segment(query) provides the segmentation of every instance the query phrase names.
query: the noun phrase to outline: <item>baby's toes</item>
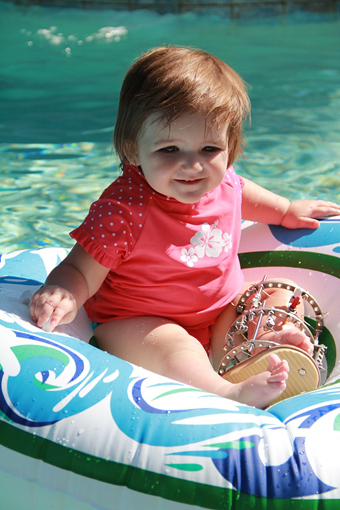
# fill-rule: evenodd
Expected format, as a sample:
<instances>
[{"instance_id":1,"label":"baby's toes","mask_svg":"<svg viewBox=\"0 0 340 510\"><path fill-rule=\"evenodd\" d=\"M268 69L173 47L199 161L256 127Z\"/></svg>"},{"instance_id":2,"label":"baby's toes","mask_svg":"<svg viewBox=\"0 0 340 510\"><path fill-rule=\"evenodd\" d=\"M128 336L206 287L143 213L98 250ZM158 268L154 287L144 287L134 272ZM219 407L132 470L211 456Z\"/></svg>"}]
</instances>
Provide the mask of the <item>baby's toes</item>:
<instances>
[{"instance_id":1,"label":"baby's toes","mask_svg":"<svg viewBox=\"0 0 340 510\"><path fill-rule=\"evenodd\" d=\"M268 371L272 373L276 368L278 366L281 364L281 360L278 355L274 353L270 353L268 357L269 363L267 368L267 372Z\"/></svg>"},{"instance_id":2,"label":"baby's toes","mask_svg":"<svg viewBox=\"0 0 340 510\"><path fill-rule=\"evenodd\" d=\"M280 362L278 363L270 370L271 374L269 378L268 379L268 383L284 383L287 381L289 372L289 365L287 361L285 360L280 360ZM268 369L271 366L269 365Z\"/></svg>"}]
</instances>

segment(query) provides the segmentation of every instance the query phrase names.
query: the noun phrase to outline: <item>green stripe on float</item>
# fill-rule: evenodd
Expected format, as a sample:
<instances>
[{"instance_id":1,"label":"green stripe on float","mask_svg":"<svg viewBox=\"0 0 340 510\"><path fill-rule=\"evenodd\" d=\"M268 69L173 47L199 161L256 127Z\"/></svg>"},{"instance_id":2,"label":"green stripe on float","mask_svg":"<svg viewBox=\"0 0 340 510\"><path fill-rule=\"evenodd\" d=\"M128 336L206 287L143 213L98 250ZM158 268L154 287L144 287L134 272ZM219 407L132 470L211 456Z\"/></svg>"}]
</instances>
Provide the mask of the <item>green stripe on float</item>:
<instances>
[{"instance_id":1,"label":"green stripe on float","mask_svg":"<svg viewBox=\"0 0 340 510\"><path fill-rule=\"evenodd\" d=\"M200 471L204 469L202 465L198 464L189 463L185 464L171 463L173 464L166 464L166 466L176 469L184 471L188 471L192 472L196 471Z\"/></svg>"},{"instance_id":2,"label":"green stripe on float","mask_svg":"<svg viewBox=\"0 0 340 510\"><path fill-rule=\"evenodd\" d=\"M124 486L138 492L172 501L214 510L233 510L236 502L248 505L254 510L262 510L267 503L265 498L258 498L247 495L243 495L232 489L214 487L209 485L182 480L178 478L141 469L133 466L106 460L81 452L77 451L24 431L0 421L0 444L22 454L60 468L88 478L113 485ZM157 501L150 501L150 507L157 509ZM281 505L274 510L286 510Z\"/></svg>"},{"instance_id":3,"label":"green stripe on float","mask_svg":"<svg viewBox=\"0 0 340 510\"><path fill-rule=\"evenodd\" d=\"M326 326L324 326L319 337L319 344L324 344L327 348L325 355L327 362L327 377L329 377L334 368L336 363L337 353L336 345L335 340L333 336ZM305 316L305 321L313 327L315 327L315 321Z\"/></svg>"},{"instance_id":4,"label":"green stripe on float","mask_svg":"<svg viewBox=\"0 0 340 510\"><path fill-rule=\"evenodd\" d=\"M305 500L273 499L263 498L241 493L233 489L216 487L206 484L179 479L168 475L160 474L138 468L133 466L106 460L81 452L69 448L12 426L0 420L0 443L6 447L22 454L84 477L113 485L122 486L141 493L175 502L212 510L235 510L243 508L250 508L254 510L287 510L287 504L290 510L339 510L339 500L326 499L322 500ZM158 506L156 500L150 500L150 506L157 510Z\"/></svg>"},{"instance_id":5,"label":"green stripe on float","mask_svg":"<svg viewBox=\"0 0 340 510\"><path fill-rule=\"evenodd\" d=\"M191 388L187 387L189 388L180 388L168 391L161 394L154 398L153 397L153 401L158 400L156 399L162 398L166 396L172 395L180 393L190 393L195 392L206 393L205 391L197 388Z\"/></svg>"},{"instance_id":6,"label":"green stripe on float","mask_svg":"<svg viewBox=\"0 0 340 510\"><path fill-rule=\"evenodd\" d=\"M325 254L301 251L270 251L268 252L254 252L240 253L239 256L241 266L243 269L259 267L267 267L280 266L303 268L325 273L335 277L340 278L340 258Z\"/></svg>"}]
</instances>

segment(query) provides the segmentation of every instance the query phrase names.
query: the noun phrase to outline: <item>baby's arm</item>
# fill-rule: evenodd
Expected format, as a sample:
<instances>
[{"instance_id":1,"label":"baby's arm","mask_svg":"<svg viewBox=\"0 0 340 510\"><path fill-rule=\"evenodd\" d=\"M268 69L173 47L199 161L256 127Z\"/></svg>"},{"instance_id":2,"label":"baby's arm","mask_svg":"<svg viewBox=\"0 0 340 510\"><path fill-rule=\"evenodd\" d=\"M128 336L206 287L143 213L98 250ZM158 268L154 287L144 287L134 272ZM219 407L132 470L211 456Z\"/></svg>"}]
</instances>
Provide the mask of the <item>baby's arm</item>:
<instances>
[{"instance_id":1,"label":"baby's arm","mask_svg":"<svg viewBox=\"0 0 340 510\"><path fill-rule=\"evenodd\" d=\"M318 228L319 224L318 218L340 214L340 205L328 201L318 200L301 200L291 202L287 199L271 192L247 179L243 177L244 183L242 198L242 218L246 220L256 221L261 223L281 225L287 228L295 229L298 228Z\"/></svg>"},{"instance_id":2,"label":"baby's arm","mask_svg":"<svg viewBox=\"0 0 340 510\"><path fill-rule=\"evenodd\" d=\"M37 291L32 297L30 309L32 319L37 323L38 327L43 327L49 319L49 328L52 330L59 324L68 323L74 319L78 310L85 302L90 297L99 289L109 270L100 264L94 259L77 243L67 257L50 274L47 278L44 286Z\"/></svg>"}]
</instances>

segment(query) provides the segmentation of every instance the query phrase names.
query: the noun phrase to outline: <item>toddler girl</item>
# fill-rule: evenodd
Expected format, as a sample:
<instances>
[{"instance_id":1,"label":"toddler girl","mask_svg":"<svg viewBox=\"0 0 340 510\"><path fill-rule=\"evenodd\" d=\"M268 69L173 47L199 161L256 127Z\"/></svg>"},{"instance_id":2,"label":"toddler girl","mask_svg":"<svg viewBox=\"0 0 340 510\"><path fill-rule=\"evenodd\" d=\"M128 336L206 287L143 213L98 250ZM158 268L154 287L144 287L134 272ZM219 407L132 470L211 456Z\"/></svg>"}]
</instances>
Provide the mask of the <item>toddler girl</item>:
<instances>
[{"instance_id":1,"label":"toddler girl","mask_svg":"<svg viewBox=\"0 0 340 510\"><path fill-rule=\"evenodd\" d=\"M285 389L289 365L272 353L267 371L256 375L239 384L231 384L216 373L207 355L210 349L215 365L222 358L225 332L236 317L234 302L245 286L237 254L241 230L241 218L293 228L318 228L317 217L340 213L340 206L324 201L289 201L237 176L232 167L236 157L242 153L242 127L251 109L243 80L222 61L200 50L169 46L157 48L145 54L132 65L123 82L113 143L122 163L122 175L109 186L92 206L83 224L70 234L77 242L68 256L48 277L45 284L32 298L31 309L32 318L40 328L49 320L51 329L73 320L79 307L84 306L95 327L94 333L99 346L112 354L158 373L222 396L264 408ZM293 344L311 353L311 344L302 331L292 326L275 332L275 341ZM274 289L267 299L267 307L286 300L283 290ZM260 335L274 335L260 330Z\"/></svg>"}]
</instances>

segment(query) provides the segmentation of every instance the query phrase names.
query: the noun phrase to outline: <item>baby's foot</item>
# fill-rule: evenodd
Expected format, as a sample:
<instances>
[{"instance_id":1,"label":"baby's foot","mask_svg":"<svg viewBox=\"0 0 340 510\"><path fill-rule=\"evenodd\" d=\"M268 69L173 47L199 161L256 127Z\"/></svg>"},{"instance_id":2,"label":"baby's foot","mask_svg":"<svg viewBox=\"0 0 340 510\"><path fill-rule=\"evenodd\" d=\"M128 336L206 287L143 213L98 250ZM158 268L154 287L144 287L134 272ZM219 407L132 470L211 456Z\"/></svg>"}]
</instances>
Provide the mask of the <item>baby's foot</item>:
<instances>
[{"instance_id":1,"label":"baby's foot","mask_svg":"<svg viewBox=\"0 0 340 510\"><path fill-rule=\"evenodd\" d=\"M284 324L281 330L273 332L266 334L265 339L270 341L274 341L280 344L293 345L291 346L297 347L305 351L307 354L312 355L313 353L313 346L311 342L304 332L299 329L292 324Z\"/></svg>"},{"instance_id":2,"label":"baby's foot","mask_svg":"<svg viewBox=\"0 0 340 510\"><path fill-rule=\"evenodd\" d=\"M275 353L269 353L269 364L266 372L261 372L238 384L233 384L228 393L227 397L234 399L242 403L254 406L260 408L264 408L267 406L281 394L286 388L286 381L288 378L289 366L287 360L281 360Z\"/></svg>"}]
</instances>

